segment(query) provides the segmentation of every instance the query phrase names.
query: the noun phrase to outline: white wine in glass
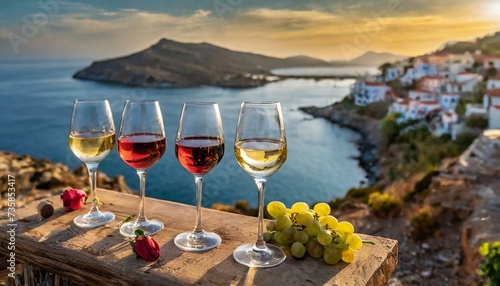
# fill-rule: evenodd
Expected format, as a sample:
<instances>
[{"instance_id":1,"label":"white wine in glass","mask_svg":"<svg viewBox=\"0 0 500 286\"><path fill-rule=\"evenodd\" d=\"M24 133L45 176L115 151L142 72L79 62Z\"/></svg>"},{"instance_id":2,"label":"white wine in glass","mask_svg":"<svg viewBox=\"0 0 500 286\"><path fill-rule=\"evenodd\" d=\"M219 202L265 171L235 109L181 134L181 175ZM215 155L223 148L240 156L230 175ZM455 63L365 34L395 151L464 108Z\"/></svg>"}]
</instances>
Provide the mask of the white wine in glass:
<instances>
[{"instance_id":1,"label":"white wine in glass","mask_svg":"<svg viewBox=\"0 0 500 286\"><path fill-rule=\"evenodd\" d=\"M78 216L73 220L78 227L89 228L100 226L112 221L115 217L113 213L109 212L100 212L97 204L96 185L98 166L103 159L110 154L114 147L115 143L115 129L111 111L108 100L98 101L75 100L71 119L69 135L69 146L72 151L80 160L84 162L89 172L90 186L92 198L91 200L92 204L90 211L86 214Z\"/></svg>"},{"instance_id":2,"label":"white wine in glass","mask_svg":"<svg viewBox=\"0 0 500 286\"><path fill-rule=\"evenodd\" d=\"M253 177L258 190L258 233L256 242L239 246L233 253L233 257L237 262L250 267L269 267L276 266L285 260L285 254L280 248L273 245L266 245L263 236L263 218L264 196L267 180L285 163L287 156L287 147L285 131L282 115L281 106L279 102L243 102L240 110L235 138L234 149L236 160L243 170Z\"/></svg>"}]
</instances>

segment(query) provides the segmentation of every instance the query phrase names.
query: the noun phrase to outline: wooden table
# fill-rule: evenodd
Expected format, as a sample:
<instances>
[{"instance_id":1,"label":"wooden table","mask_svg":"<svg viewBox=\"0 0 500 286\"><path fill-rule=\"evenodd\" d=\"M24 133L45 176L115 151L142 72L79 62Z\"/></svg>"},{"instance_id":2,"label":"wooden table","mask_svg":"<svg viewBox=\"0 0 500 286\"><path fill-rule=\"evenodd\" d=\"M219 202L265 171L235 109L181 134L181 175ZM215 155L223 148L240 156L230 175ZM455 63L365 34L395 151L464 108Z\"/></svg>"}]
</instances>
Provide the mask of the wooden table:
<instances>
[{"instance_id":1,"label":"wooden table","mask_svg":"<svg viewBox=\"0 0 500 286\"><path fill-rule=\"evenodd\" d=\"M15 211L17 223L15 242L17 260L35 265L84 285L284 285L385 285L396 267L398 254L397 241L390 239L359 234L363 239L374 241L375 245L366 244L356 252L355 260L351 264L341 263L334 266L328 265L321 259L307 258L300 260L289 257L280 266L264 269L248 268L235 262L232 255L234 249L241 244L255 241L257 222L257 218L206 209L203 210L204 229L220 234L222 241L221 245L214 249L203 253L191 253L178 250L172 241L177 233L191 230L194 225L195 215L195 207L156 199L146 199L146 213L149 218L157 218L164 222L166 228L154 237L161 247L161 258L153 263L136 258L127 239L118 234L117 224L130 215L137 212L139 197L106 190L99 190L99 197L104 204L101 209L114 212L117 220L106 226L88 230L76 227L72 222L73 218L88 211L88 205L77 211L66 213L58 196L50 198L56 210L53 216L43 221L36 212L37 201ZM9 240L7 213L5 209L0 212L0 252L8 255L7 244Z\"/></svg>"}]
</instances>

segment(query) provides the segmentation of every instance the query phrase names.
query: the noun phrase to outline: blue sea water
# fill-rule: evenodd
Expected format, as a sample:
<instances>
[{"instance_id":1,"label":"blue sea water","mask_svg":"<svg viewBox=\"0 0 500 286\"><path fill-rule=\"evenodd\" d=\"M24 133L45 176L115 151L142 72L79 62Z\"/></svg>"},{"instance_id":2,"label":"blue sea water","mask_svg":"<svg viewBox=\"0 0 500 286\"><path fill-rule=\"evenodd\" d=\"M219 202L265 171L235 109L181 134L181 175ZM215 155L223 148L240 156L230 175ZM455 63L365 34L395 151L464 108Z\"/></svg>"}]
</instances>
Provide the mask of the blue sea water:
<instances>
[{"instance_id":1,"label":"blue sea water","mask_svg":"<svg viewBox=\"0 0 500 286\"><path fill-rule=\"evenodd\" d=\"M89 60L64 60L58 61L0 61L0 150L8 150L18 154L28 154L38 158L44 157L57 162L61 162L73 168L82 163L72 154L68 146L68 130L72 107L74 99L109 99L113 112L115 125L118 129L123 105L126 99L152 99L160 101L167 137L167 150L161 160L148 171L146 196L194 205L194 179L177 161L174 154L174 140L183 101L214 101L219 103L222 117L226 143L225 155L219 165L204 178L203 206L209 206L216 202L231 204L238 200L248 200L254 207L257 203L257 194L254 182L236 163L233 153L233 144L237 118L241 102L247 100L279 100L282 105L288 144L288 159L282 168L267 182L266 201L279 200L289 205L297 201L313 202L324 201L343 196L350 187L358 186L360 180L364 179L365 173L351 157L359 155L354 143L358 136L355 132L334 125L323 119L316 119L298 110L300 106L324 106L340 100L347 94L352 80L319 80L291 79L252 89L226 89L213 87L162 89L147 89L71 79L71 75L76 71L90 64ZM135 171L121 160L115 151L100 164L100 170L111 177L119 174L124 175L128 184L134 189L138 190L138 179Z\"/></svg>"}]
</instances>

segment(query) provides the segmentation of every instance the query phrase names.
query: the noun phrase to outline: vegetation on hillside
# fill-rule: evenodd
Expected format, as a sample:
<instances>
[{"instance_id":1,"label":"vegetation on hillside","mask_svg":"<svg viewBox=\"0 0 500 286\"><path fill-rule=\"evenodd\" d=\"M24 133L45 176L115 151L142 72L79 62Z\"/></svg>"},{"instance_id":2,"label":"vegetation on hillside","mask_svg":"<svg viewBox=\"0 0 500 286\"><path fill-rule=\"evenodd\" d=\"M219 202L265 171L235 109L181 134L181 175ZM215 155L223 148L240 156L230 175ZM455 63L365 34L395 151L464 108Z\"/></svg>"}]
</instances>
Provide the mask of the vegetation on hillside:
<instances>
[{"instance_id":1,"label":"vegetation on hillside","mask_svg":"<svg viewBox=\"0 0 500 286\"><path fill-rule=\"evenodd\" d=\"M500 32L480 38L478 38L472 42L457 42L450 44L446 45L440 52L457 53L474 52L478 50L481 50L483 54L493 55L500 56Z\"/></svg>"}]
</instances>

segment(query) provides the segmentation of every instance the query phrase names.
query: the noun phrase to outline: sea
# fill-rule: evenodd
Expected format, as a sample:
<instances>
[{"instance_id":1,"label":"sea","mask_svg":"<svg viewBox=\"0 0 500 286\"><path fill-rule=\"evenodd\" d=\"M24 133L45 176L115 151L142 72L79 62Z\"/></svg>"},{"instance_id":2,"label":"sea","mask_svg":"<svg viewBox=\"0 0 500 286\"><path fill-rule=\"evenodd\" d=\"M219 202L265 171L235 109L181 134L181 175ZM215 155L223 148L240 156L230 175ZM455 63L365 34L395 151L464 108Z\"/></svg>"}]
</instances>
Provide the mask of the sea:
<instances>
[{"instance_id":1,"label":"sea","mask_svg":"<svg viewBox=\"0 0 500 286\"><path fill-rule=\"evenodd\" d=\"M72 74L90 64L90 59L72 60L44 60L0 61L0 149L63 163L75 169L81 163L71 152L68 145L68 130L74 99L108 99L113 112L115 127L119 128L123 105L126 99L142 100L159 100L163 116L167 139L167 150L159 162L148 170L146 196L188 204L195 204L195 188L193 176L180 165L174 154L174 141L182 104L186 101L216 101L219 105L223 123L225 143L225 154L219 165L205 176L203 188L203 206L208 207L215 203L232 204L239 200L247 200L251 206L257 206L257 190L252 178L241 169L235 160L233 152L234 137L238 113L242 100L277 100L282 104L288 147L288 158L282 168L269 179L265 196L266 203L277 199L289 206L295 202L302 201L309 203L327 201L344 196L348 189L359 185L360 181L365 179L366 174L353 157L360 155L355 143L360 136L352 131L335 125L324 119L318 119L302 112L298 108L304 106L326 106L343 99L348 94L352 79L289 79L268 84L262 87L243 89L232 89L213 87L149 89L73 79ZM137 173L120 159L115 149L100 165L98 169L111 177L122 174L131 188L137 191L139 186ZM303 73L311 74L306 68Z\"/></svg>"}]
</instances>

